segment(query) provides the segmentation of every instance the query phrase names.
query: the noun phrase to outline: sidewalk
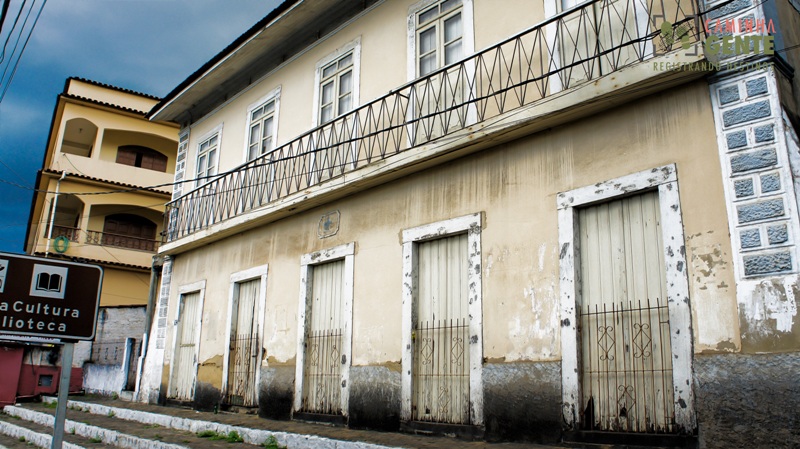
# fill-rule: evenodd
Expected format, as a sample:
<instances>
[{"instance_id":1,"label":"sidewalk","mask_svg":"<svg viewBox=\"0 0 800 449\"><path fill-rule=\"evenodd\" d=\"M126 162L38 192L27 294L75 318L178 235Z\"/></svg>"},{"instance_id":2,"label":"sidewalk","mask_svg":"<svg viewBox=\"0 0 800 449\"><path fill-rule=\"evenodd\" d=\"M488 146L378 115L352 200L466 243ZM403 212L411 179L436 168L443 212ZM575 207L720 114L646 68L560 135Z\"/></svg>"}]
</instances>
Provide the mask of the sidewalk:
<instances>
[{"instance_id":1,"label":"sidewalk","mask_svg":"<svg viewBox=\"0 0 800 449\"><path fill-rule=\"evenodd\" d=\"M184 408L159 406L95 396L72 396L70 402L70 409L67 418L74 420L86 419L86 409L91 413L91 424L108 428L112 427L116 432L147 438L164 441L167 426L179 429L182 433L181 442L187 444L203 429L219 429L219 433L226 434L230 431L225 426L236 426L235 430L248 440L248 435L254 443L259 444L266 440L268 434L261 432L248 432L248 430L273 432L282 444L290 443L289 449L304 447L372 448L447 449L451 448L484 449L551 449L569 447L518 443L492 443L467 441L453 438L415 435L401 433L358 430L304 422L271 420L248 414L223 412L219 413L200 412ZM42 403L26 403L23 408L53 414L54 409ZM213 441L203 440L200 447L230 447L230 443ZM145 420L137 423L129 419ZM154 439L154 425L158 438Z\"/></svg>"}]
</instances>

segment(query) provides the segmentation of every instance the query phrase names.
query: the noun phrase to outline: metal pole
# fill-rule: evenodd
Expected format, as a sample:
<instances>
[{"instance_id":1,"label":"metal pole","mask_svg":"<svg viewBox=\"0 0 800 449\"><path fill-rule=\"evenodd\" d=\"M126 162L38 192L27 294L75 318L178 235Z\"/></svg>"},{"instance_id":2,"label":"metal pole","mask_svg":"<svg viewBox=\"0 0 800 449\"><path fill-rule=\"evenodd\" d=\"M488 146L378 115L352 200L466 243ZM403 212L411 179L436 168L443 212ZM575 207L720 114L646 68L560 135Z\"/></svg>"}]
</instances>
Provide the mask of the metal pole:
<instances>
[{"instance_id":1,"label":"metal pole","mask_svg":"<svg viewBox=\"0 0 800 449\"><path fill-rule=\"evenodd\" d=\"M55 193L53 199L51 203L50 220L48 227L47 244L45 253L45 257L49 257L49 250L51 246L51 243L56 211L60 188L60 182L64 180L67 174L66 171L62 171L62 174L60 178L57 182Z\"/></svg>"},{"instance_id":2,"label":"metal pole","mask_svg":"<svg viewBox=\"0 0 800 449\"><path fill-rule=\"evenodd\" d=\"M62 352L61 373L59 383L59 388L53 435L51 449L62 449L65 422L72 365L74 346L74 342L64 342Z\"/></svg>"}]
</instances>

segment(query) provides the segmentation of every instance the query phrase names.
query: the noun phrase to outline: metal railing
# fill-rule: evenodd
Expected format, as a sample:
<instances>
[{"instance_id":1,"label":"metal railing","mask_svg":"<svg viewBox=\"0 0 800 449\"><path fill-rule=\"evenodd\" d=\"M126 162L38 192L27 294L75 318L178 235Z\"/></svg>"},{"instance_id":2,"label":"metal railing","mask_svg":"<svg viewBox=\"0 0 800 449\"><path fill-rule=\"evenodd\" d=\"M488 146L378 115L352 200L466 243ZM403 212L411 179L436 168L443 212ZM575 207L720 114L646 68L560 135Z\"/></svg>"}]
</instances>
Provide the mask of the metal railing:
<instances>
[{"instance_id":1,"label":"metal railing","mask_svg":"<svg viewBox=\"0 0 800 449\"><path fill-rule=\"evenodd\" d=\"M260 362L259 356L260 350L257 336L249 334L239 334L230 340L230 349L227 388L224 398L225 404L234 406L253 407L257 406L256 387L257 389L256 375Z\"/></svg>"},{"instance_id":2,"label":"metal railing","mask_svg":"<svg viewBox=\"0 0 800 449\"><path fill-rule=\"evenodd\" d=\"M614 303L591 307L581 307L579 311L582 368L581 377L583 409L582 414L582 426L584 430L592 430L645 433L676 433L673 396L672 359L668 306L657 299L653 305L649 299L643 302Z\"/></svg>"},{"instance_id":3,"label":"metal railing","mask_svg":"<svg viewBox=\"0 0 800 449\"><path fill-rule=\"evenodd\" d=\"M468 339L469 326L465 317L461 319L423 321L414 326L414 369L412 381L412 420L454 424L470 424L469 356Z\"/></svg>"},{"instance_id":4,"label":"metal railing","mask_svg":"<svg viewBox=\"0 0 800 449\"><path fill-rule=\"evenodd\" d=\"M98 231L87 230L86 243L90 244L108 246L145 251L153 252L157 250L159 245L159 241L152 239L148 239L137 237Z\"/></svg>"},{"instance_id":5,"label":"metal railing","mask_svg":"<svg viewBox=\"0 0 800 449\"><path fill-rule=\"evenodd\" d=\"M78 242L79 237L80 229L78 228L56 225L54 225L52 231L52 238L56 238L61 236L65 237L70 241L74 242ZM46 228L44 232L44 237L47 237L49 233L49 229Z\"/></svg>"},{"instance_id":6,"label":"metal railing","mask_svg":"<svg viewBox=\"0 0 800 449\"><path fill-rule=\"evenodd\" d=\"M307 332L305 346L305 363L303 377L302 412L325 414L341 414L341 354L343 334L341 329L328 329Z\"/></svg>"},{"instance_id":7,"label":"metal railing","mask_svg":"<svg viewBox=\"0 0 800 449\"><path fill-rule=\"evenodd\" d=\"M521 33L473 55L400 87L382 97L314 129L269 153L232 170L209 179L208 183L167 204L164 240L170 242L311 187L453 133L465 127L543 100L554 94L648 59L659 53L681 49L682 44L697 42L702 30L695 0L593 0L567 10ZM672 24L667 33L662 26L666 21Z\"/></svg>"}]
</instances>

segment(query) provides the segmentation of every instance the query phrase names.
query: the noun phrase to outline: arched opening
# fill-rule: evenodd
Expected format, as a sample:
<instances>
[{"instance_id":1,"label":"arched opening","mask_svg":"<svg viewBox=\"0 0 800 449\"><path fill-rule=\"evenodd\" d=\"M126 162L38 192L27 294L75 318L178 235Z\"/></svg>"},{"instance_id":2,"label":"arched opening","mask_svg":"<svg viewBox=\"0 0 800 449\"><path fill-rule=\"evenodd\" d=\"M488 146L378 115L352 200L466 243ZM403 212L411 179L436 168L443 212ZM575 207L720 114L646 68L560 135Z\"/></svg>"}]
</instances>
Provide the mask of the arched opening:
<instances>
[{"instance_id":1,"label":"arched opening","mask_svg":"<svg viewBox=\"0 0 800 449\"><path fill-rule=\"evenodd\" d=\"M98 128L91 122L83 118L77 118L67 121L64 132L61 148L62 152L86 157L90 157L97 134Z\"/></svg>"},{"instance_id":2,"label":"arched opening","mask_svg":"<svg viewBox=\"0 0 800 449\"><path fill-rule=\"evenodd\" d=\"M58 237L66 237L69 241L78 242L80 228L79 230L81 215L84 208L84 203L76 196L69 194L61 194L58 198L56 204L55 216L53 217L50 211L46 222L42 224L43 232L43 237L47 238L49 236L54 239ZM52 220L52 235L50 235L51 222Z\"/></svg>"},{"instance_id":3,"label":"arched opening","mask_svg":"<svg viewBox=\"0 0 800 449\"><path fill-rule=\"evenodd\" d=\"M143 217L130 214L115 214L106 216L104 222L102 244L105 245L125 248L149 251L155 251L157 243L155 239L157 229L157 225L151 221Z\"/></svg>"},{"instance_id":4,"label":"arched opening","mask_svg":"<svg viewBox=\"0 0 800 449\"><path fill-rule=\"evenodd\" d=\"M166 172L167 168L167 156L157 151L147 147L138 145L125 145L118 147L116 163L162 172Z\"/></svg>"}]
</instances>

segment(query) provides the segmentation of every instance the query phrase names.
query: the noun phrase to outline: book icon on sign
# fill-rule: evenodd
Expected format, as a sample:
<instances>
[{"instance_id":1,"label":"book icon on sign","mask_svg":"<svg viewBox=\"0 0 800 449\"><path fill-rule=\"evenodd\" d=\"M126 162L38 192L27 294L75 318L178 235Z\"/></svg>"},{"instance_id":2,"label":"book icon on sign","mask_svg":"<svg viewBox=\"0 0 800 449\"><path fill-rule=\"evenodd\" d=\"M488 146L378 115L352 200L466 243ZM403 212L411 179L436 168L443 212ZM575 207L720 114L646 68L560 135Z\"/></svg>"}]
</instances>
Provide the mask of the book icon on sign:
<instances>
[{"instance_id":1,"label":"book icon on sign","mask_svg":"<svg viewBox=\"0 0 800 449\"><path fill-rule=\"evenodd\" d=\"M54 273L40 273L37 277L37 281L35 289L38 291L53 292L60 292L62 287L62 278L60 274Z\"/></svg>"},{"instance_id":2,"label":"book icon on sign","mask_svg":"<svg viewBox=\"0 0 800 449\"><path fill-rule=\"evenodd\" d=\"M34 296L58 299L64 299L66 290L68 269L67 267L63 267L39 264L34 264L33 276L31 280L30 295Z\"/></svg>"}]
</instances>

